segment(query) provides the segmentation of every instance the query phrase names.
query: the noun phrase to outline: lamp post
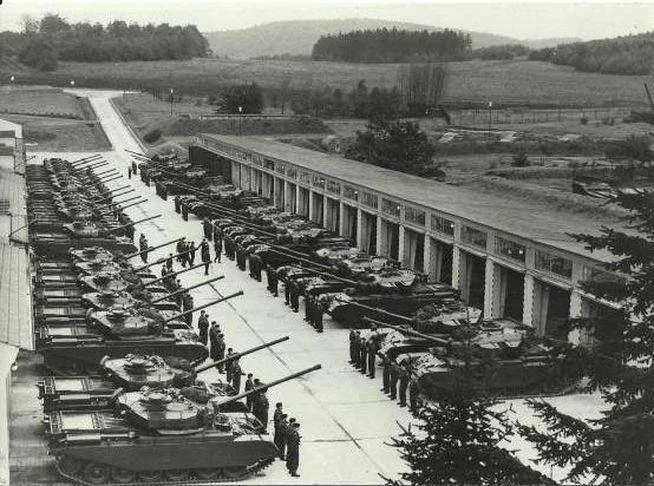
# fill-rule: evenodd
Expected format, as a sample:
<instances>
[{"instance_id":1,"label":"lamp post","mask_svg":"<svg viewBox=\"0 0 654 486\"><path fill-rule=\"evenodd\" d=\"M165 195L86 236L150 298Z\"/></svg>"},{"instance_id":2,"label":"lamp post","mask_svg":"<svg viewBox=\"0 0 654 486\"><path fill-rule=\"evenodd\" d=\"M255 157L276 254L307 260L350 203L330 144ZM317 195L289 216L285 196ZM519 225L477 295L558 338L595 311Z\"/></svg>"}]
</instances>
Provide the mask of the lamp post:
<instances>
[{"instance_id":1,"label":"lamp post","mask_svg":"<svg viewBox=\"0 0 654 486\"><path fill-rule=\"evenodd\" d=\"M243 108L242 106L238 106L239 116L239 137L242 133L242 116Z\"/></svg>"},{"instance_id":2,"label":"lamp post","mask_svg":"<svg viewBox=\"0 0 654 486\"><path fill-rule=\"evenodd\" d=\"M174 116L173 115L173 110L174 94L174 90L172 87L170 90L170 117Z\"/></svg>"},{"instance_id":3,"label":"lamp post","mask_svg":"<svg viewBox=\"0 0 654 486\"><path fill-rule=\"evenodd\" d=\"M10 82L10 86L13 86L15 81L15 77L16 76L12 75L9 80Z\"/></svg>"},{"instance_id":4,"label":"lamp post","mask_svg":"<svg viewBox=\"0 0 654 486\"><path fill-rule=\"evenodd\" d=\"M489 100L488 105L489 114L488 125L488 136L489 140L491 136L491 132L492 114L492 110L493 102Z\"/></svg>"}]
</instances>

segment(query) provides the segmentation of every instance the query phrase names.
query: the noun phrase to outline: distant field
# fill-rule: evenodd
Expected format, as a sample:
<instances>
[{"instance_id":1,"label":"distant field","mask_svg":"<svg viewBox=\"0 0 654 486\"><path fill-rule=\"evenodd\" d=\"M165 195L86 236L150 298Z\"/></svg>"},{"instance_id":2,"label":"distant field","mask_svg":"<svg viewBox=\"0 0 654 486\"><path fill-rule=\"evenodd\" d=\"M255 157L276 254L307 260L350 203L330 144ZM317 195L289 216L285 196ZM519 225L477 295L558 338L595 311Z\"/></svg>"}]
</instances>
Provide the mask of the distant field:
<instances>
[{"instance_id":1,"label":"distant field","mask_svg":"<svg viewBox=\"0 0 654 486\"><path fill-rule=\"evenodd\" d=\"M56 89L36 89L32 90L24 89L5 88L0 91L0 113L31 115L63 118L80 119L87 118L87 114L82 107L79 100L75 97L60 90Z\"/></svg>"},{"instance_id":2,"label":"distant field","mask_svg":"<svg viewBox=\"0 0 654 486\"><path fill-rule=\"evenodd\" d=\"M179 93L209 94L215 92L218 87L231 84L255 82L268 89L277 89L285 79L289 79L291 89L300 90L330 86L348 91L362 78L370 86L392 87L396 83L398 64L354 64L307 61L303 62L279 61L233 61L213 59L195 59L188 61L168 61L88 64L62 62L56 73L24 73L19 75L19 81L26 83L50 83L60 86L67 85L73 78L80 87L106 87L134 89L157 87L166 91L173 87ZM645 106L646 102L642 82L654 82L651 76L625 76L575 72L572 68L547 63L523 61L470 61L450 64L450 73L445 102L450 105L464 105L485 106L491 99L497 107L503 105L542 107L618 106Z\"/></svg>"}]
</instances>

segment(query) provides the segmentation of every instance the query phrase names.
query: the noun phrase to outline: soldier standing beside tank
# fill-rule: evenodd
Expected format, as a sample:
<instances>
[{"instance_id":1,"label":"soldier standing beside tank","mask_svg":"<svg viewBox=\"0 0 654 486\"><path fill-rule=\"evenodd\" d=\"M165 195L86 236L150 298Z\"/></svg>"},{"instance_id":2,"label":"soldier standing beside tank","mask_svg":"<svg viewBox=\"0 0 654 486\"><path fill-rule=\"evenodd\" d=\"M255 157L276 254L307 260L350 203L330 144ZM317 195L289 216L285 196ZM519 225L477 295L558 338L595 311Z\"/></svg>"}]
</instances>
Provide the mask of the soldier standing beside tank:
<instances>
[{"instance_id":1,"label":"soldier standing beside tank","mask_svg":"<svg viewBox=\"0 0 654 486\"><path fill-rule=\"evenodd\" d=\"M227 383L231 385L233 377L232 374L233 364L233 360L229 360L225 363L226 379ZM227 353L225 357L225 358L229 358L237 354L233 350L231 347L227 349Z\"/></svg>"},{"instance_id":2,"label":"soldier standing beside tank","mask_svg":"<svg viewBox=\"0 0 654 486\"><path fill-rule=\"evenodd\" d=\"M208 313L207 315L203 309L199 318L198 319L198 328L200 340L206 347L208 340L208 336L209 322Z\"/></svg>"},{"instance_id":3,"label":"soldier standing beside tank","mask_svg":"<svg viewBox=\"0 0 654 486\"><path fill-rule=\"evenodd\" d=\"M211 263L211 260L209 244L206 239L203 239L202 243L201 244L201 258L205 265L205 276L209 274L209 267Z\"/></svg>"},{"instance_id":4,"label":"soldier standing beside tank","mask_svg":"<svg viewBox=\"0 0 654 486\"><path fill-rule=\"evenodd\" d=\"M184 221L188 221L188 205L186 201L182 200L181 205L181 207L182 217Z\"/></svg>"},{"instance_id":5,"label":"soldier standing beside tank","mask_svg":"<svg viewBox=\"0 0 654 486\"><path fill-rule=\"evenodd\" d=\"M300 440L299 429L300 425L299 422L293 422L287 435L287 453L286 464L289 472L292 477L299 477L297 470L299 466L299 450Z\"/></svg>"},{"instance_id":6,"label":"soldier standing beside tank","mask_svg":"<svg viewBox=\"0 0 654 486\"><path fill-rule=\"evenodd\" d=\"M368 351L366 339L360 335L359 344L359 364L360 372L365 375L367 372L367 353Z\"/></svg>"},{"instance_id":7,"label":"soldier standing beside tank","mask_svg":"<svg viewBox=\"0 0 654 486\"><path fill-rule=\"evenodd\" d=\"M193 298L188 291L182 294L182 306L183 312L190 311L194 306L193 302ZM192 321L192 313L186 314L186 320L190 327Z\"/></svg>"},{"instance_id":8,"label":"soldier standing beside tank","mask_svg":"<svg viewBox=\"0 0 654 486\"><path fill-rule=\"evenodd\" d=\"M266 271L267 277L268 289L276 298L278 295L278 277L275 269L270 265L266 265Z\"/></svg>"},{"instance_id":9,"label":"soldier standing beside tank","mask_svg":"<svg viewBox=\"0 0 654 486\"><path fill-rule=\"evenodd\" d=\"M359 357L358 342L359 340L358 331L351 329L349 335L350 364L357 365Z\"/></svg>"},{"instance_id":10,"label":"soldier standing beside tank","mask_svg":"<svg viewBox=\"0 0 654 486\"><path fill-rule=\"evenodd\" d=\"M225 346L224 335L221 331L219 326L214 322L211 327L210 336L211 341L210 343L211 347L210 352L212 360L217 361L224 359L225 355ZM217 368L220 374L224 374L224 364L220 364Z\"/></svg>"},{"instance_id":11,"label":"soldier standing beside tank","mask_svg":"<svg viewBox=\"0 0 654 486\"><path fill-rule=\"evenodd\" d=\"M386 355L382 355L382 361L383 371L382 380L383 386L381 390L385 393L388 394L390 390L390 370L391 364L389 359Z\"/></svg>"},{"instance_id":12,"label":"soldier standing beside tank","mask_svg":"<svg viewBox=\"0 0 654 486\"><path fill-rule=\"evenodd\" d=\"M148 245L147 239L143 233L141 233L139 240L139 249L141 253L140 255L143 262L143 263L147 263L148 253L146 250L149 248Z\"/></svg>"},{"instance_id":13,"label":"soldier standing beside tank","mask_svg":"<svg viewBox=\"0 0 654 486\"><path fill-rule=\"evenodd\" d=\"M196 249L195 244L192 240L189 245L189 251L187 254L189 266L193 266L196 255L197 247Z\"/></svg>"},{"instance_id":14,"label":"soldier standing beside tank","mask_svg":"<svg viewBox=\"0 0 654 486\"><path fill-rule=\"evenodd\" d=\"M207 217L205 217L202 222L203 230L204 237L209 241L212 237L212 225L210 221L209 221Z\"/></svg>"},{"instance_id":15,"label":"soldier standing beside tank","mask_svg":"<svg viewBox=\"0 0 654 486\"><path fill-rule=\"evenodd\" d=\"M132 172L131 167L132 166L128 167L128 179L131 180L132 176Z\"/></svg>"},{"instance_id":16,"label":"soldier standing beside tank","mask_svg":"<svg viewBox=\"0 0 654 486\"><path fill-rule=\"evenodd\" d=\"M180 213L181 211L181 200L179 196L180 195L175 195L174 200L175 213Z\"/></svg>"},{"instance_id":17,"label":"soldier standing beside tank","mask_svg":"<svg viewBox=\"0 0 654 486\"><path fill-rule=\"evenodd\" d=\"M378 347L377 348L377 343L376 334L373 333L369 338L366 344L367 345L368 367L368 374L369 378L374 379L376 370L375 369L376 365L375 360Z\"/></svg>"},{"instance_id":18,"label":"soldier standing beside tank","mask_svg":"<svg viewBox=\"0 0 654 486\"><path fill-rule=\"evenodd\" d=\"M399 407L407 407L407 393L410 376L409 372L408 367L410 367L410 362L405 366L400 366L399 375Z\"/></svg>"},{"instance_id":19,"label":"soldier standing beside tank","mask_svg":"<svg viewBox=\"0 0 654 486\"><path fill-rule=\"evenodd\" d=\"M266 395L266 388L255 394L256 396L253 403L253 413L262 425L262 433L267 433L268 418L269 410L269 402Z\"/></svg>"},{"instance_id":20,"label":"soldier standing beside tank","mask_svg":"<svg viewBox=\"0 0 654 486\"><path fill-rule=\"evenodd\" d=\"M393 361L390 366L390 372L389 376L390 380L389 384L390 390L390 399L394 401L397 397L397 383L399 379L399 372L398 365Z\"/></svg>"},{"instance_id":21,"label":"soldier standing beside tank","mask_svg":"<svg viewBox=\"0 0 654 486\"><path fill-rule=\"evenodd\" d=\"M185 256L183 255L179 255L179 254L184 252L186 248L186 242L184 237L182 237L182 239L177 242L176 247L176 253L178 254L176 258L178 262L178 263L182 264L184 261Z\"/></svg>"},{"instance_id":22,"label":"soldier standing beside tank","mask_svg":"<svg viewBox=\"0 0 654 486\"><path fill-rule=\"evenodd\" d=\"M136 176L137 172L137 166L136 162L132 161L132 171Z\"/></svg>"},{"instance_id":23,"label":"soldier standing beside tank","mask_svg":"<svg viewBox=\"0 0 654 486\"><path fill-rule=\"evenodd\" d=\"M213 236L215 256L214 262L215 261L221 262L221 256L223 248L223 241L222 232L218 226L214 226L213 231Z\"/></svg>"},{"instance_id":24,"label":"soldier standing beside tank","mask_svg":"<svg viewBox=\"0 0 654 486\"><path fill-rule=\"evenodd\" d=\"M253 378L253 374L248 372L244 386L244 391L246 392L254 388ZM247 410L251 412L252 410L252 397L253 396L249 395L246 398L246 404Z\"/></svg>"},{"instance_id":25,"label":"soldier standing beside tank","mask_svg":"<svg viewBox=\"0 0 654 486\"><path fill-rule=\"evenodd\" d=\"M288 431L289 426L287 420L287 414L282 413L280 420L279 420L275 443L279 450L281 460L285 460L286 443Z\"/></svg>"},{"instance_id":26,"label":"soldier standing beside tank","mask_svg":"<svg viewBox=\"0 0 654 486\"><path fill-rule=\"evenodd\" d=\"M410 410L413 415L417 417L419 413L418 404L418 389L416 377L412 375L409 385L409 400Z\"/></svg>"},{"instance_id":27,"label":"soldier standing beside tank","mask_svg":"<svg viewBox=\"0 0 654 486\"><path fill-rule=\"evenodd\" d=\"M280 424L282 420L282 416L284 415L283 410L283 406L282 402L277 402L275 406L275 410L273 416L274 430L273 441L277 447L280 451L280 457L283 458L283 452L282 454L279 442L281 437L280 428Z\"/></svg>"},{"instance_id":28,"label":"soldier standing beside tank","mask_svg":"<svg viewBox=\"0 0 654 486\"><path fill-rule=\"evenodd\" d=\"M162 265L160 275L165 281L165 278L168 273L168 271L166 265Z\"/></svg>"},{"instance_id":29,"label":"soldier standing beside tank","mask_svg":"<svg viewBox=\"0 0 654 486\"><path fill-rule=\"evenodd\" d=\"M171 253L169 253L169 255L167 259L166 260L166 266L168 273L171 273L173 270L173 254Z\"/></svg>"},{"instance_id":30,"label":"soldier standing beside tank","mask_svg":"<svg viewBox=\"0 0 654 486\"><path fill-rule=\"evenodd\" d=\"M240 393L241 382L241 378L244 374L240 365L240 359L236 358L233 362L231 371L232 375L232 386L236 392L236 395Z\"/></svg>"}]
</instances>

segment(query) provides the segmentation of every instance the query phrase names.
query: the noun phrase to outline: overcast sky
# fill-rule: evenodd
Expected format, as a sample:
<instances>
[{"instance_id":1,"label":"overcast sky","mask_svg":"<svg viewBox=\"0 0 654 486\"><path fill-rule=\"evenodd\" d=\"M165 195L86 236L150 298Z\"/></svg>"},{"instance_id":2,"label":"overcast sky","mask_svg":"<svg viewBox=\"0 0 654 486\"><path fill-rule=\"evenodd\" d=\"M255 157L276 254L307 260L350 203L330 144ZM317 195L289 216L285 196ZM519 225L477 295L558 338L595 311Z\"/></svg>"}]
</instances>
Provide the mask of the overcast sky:
<instances>
[{"instance_id":1,"label":"overcast sky","mask_svg":"<svg viewBox=\"0 0 654 486\"><path fill-rule=\"evenodd\" d=\"M571 1L545 2L536 0L517 2L460 2L432 0L348 0L105 0L4 0L0 6L0 30L19 30L21 17L26 14L40 16L46 13L57 13L73 22L85 21L106 23L113 20L122 20L144 23L196 24L201 31L237 29L274 21L298 19L373 18L413 22L451 28L494 33L518 38L575 37L586 39L611 37L654 30L654 2L627 2L615 3L588 1Z\"/></svg>"}]
</instances>

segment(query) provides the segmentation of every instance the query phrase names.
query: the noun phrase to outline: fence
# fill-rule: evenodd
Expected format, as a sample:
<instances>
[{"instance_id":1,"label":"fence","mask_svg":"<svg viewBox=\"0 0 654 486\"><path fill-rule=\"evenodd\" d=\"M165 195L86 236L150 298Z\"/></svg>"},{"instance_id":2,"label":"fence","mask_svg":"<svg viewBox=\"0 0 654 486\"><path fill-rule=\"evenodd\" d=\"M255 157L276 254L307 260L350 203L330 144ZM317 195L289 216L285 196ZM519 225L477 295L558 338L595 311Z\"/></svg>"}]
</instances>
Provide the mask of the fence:
<instances>
[{"instance_id":1,"label":"fence","mask_svg":"<svg viewBox=\"0 0 654 486\"><path fill-rule=\"evenodd\" d=\"M482 109L456 110L449 112L452 124L459 125L477 125L488 126L489 122L493 125L512 124L526 124L571 121L580 121L584 118L589 121L599 121L610 119L624 118L631 113L632 109L625 107L621 108L600 108L578 109L553 109L531 110L509 109Z\"/></svg>"}]
</instances>

